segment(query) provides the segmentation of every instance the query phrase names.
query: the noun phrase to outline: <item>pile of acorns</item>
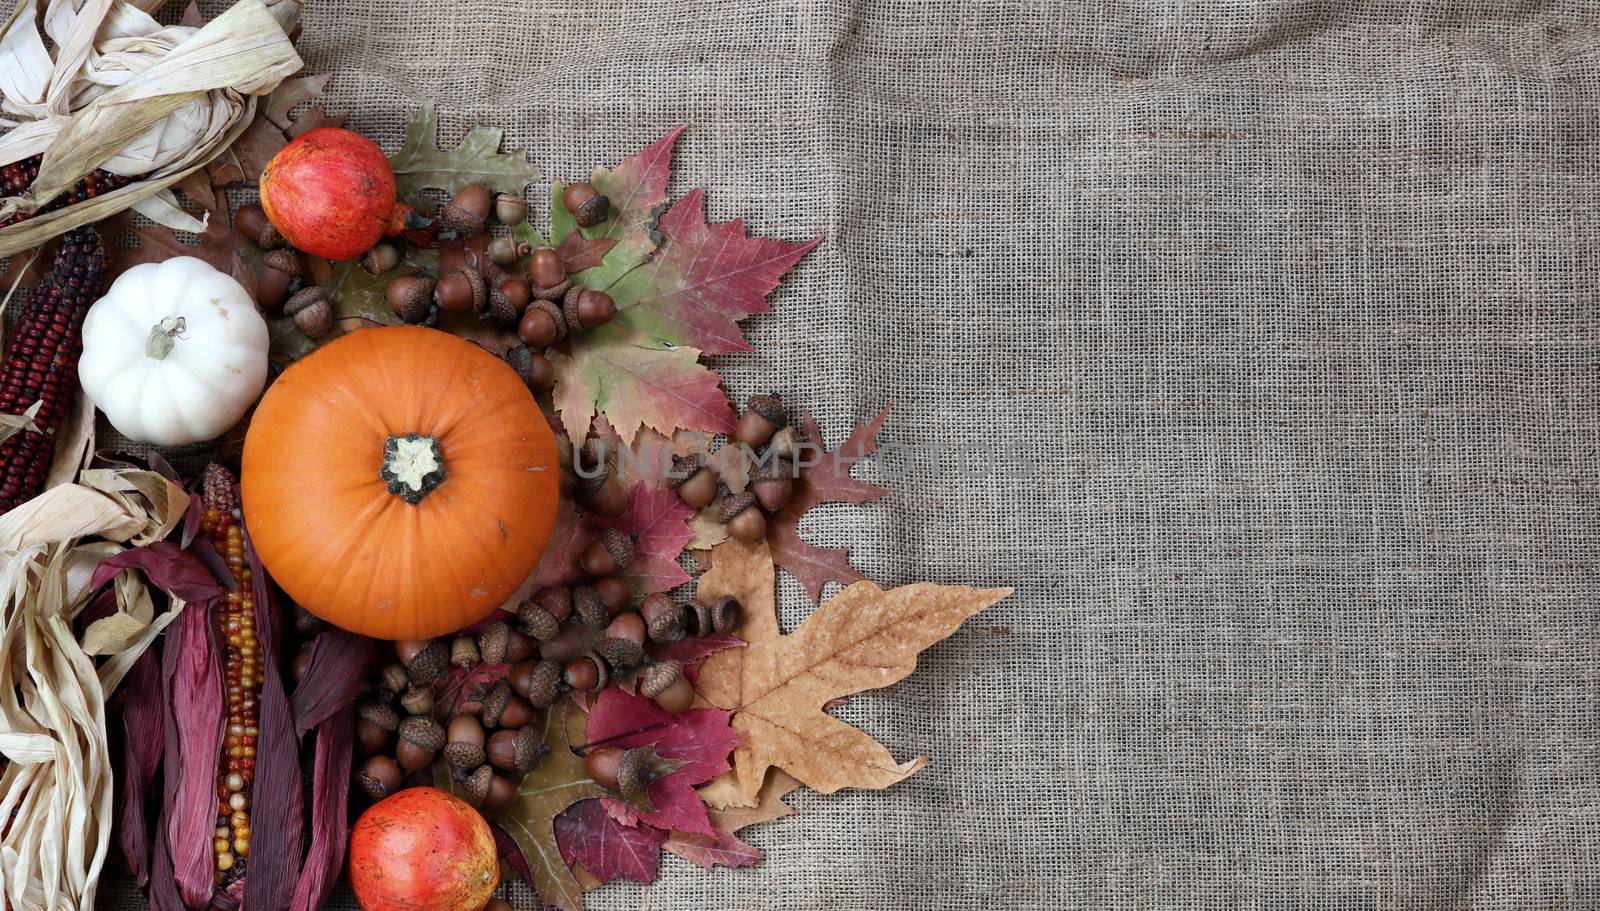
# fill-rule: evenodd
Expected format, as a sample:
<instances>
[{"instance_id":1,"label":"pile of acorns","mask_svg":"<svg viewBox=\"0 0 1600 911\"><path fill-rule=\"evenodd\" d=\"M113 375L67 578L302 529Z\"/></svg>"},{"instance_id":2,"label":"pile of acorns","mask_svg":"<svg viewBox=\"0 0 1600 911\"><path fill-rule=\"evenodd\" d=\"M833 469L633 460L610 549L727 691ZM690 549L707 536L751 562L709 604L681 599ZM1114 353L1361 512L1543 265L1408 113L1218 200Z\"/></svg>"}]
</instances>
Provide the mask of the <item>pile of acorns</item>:
<instances>
[{"instance_id":1,"label":"pile of acorns","mask_svg":"<svg viewBox=\"0 0 1600 911\"><path fill-rule=\"evenodd\" d=\"M742 607L731 597L685 608L663 593L650 594L635 609L627 582L617 576L633 558L633 540L626 533L608 528L580 555L579 566L593 578L587 585L546 587L518 606L515 621L493 620L469 635L396 643L397 661L383 668L358 710L357 750L366 759L357 772L359 785L374 801L391 794L441 757L471 803L491 813L509 807L518 794L513 779L533 769L544 755L543 734L533 725L537 713L573 691L597 692L614 680L636 681L640 692L671 713L683 712L694 700L694 692L679 661L653 659L648 647L714 634L732 634L742 620ZM671 770L645 752L595 749L587 757L596 780L631 797L629 790ZM479 681L445 705L438 696L453 675L466 674Z\"/></svg>"},{"instance_id":2,"label":"pile of acorns","mask_svg":"<svg viewBox=\"0 0 1600 911\"><path fill-rule=\"evenodd\" d=\"M608 294L575 285L555 247L533 248L505 235L487 240L486 258L470 255L461 267L437 278L421 273L398 276L385 286L385 300L397 318L408 324L432 326L442 313L472 314L515 330L522 343L509 349L504 357L535 393L554 386L554 368L542 352L571 334L608 323L616 316L615 302ZM245 238L265 250L256 298L263 312L289 315L304 335L319 339L333 330L334 310L326 289L306 285L298 255L288 247L259 206L247 205L235 212L235 227ZM462 239L468 244L490 231L491 219L510 227L525 221L529 207L521 196L507 193L493 194L486 186L468 184L440 209L433 222L421 221L415 230L431 240ZM600 224L610 215L610 200L585 181L566 186L561 200L581 228ZM399 267L402 258L397 239L381 241L360 257L362 268L379 277Z\"/></svg>"},{"instance_id":3,"label":"pile of acorns","mask_svg":"<svg viewBox=\"0 0 1600 911\"><path fill-rule=\"evenodd\" d=\"M793 495L797 457L808 442L800 430L791 425L777 393L751 396L734 432L731 442L749 456L736 453L709 459L700 454L675 455L667 483L676 490L683 503L699 510L718 500L717 520L727 526L729 536L749 544L765 537L767 526L766 516L784 509ZM719 466L726 466L728 458L748 458L755 469L743 490L733 491L719 479Z\"/></svg>"}]
</instances>

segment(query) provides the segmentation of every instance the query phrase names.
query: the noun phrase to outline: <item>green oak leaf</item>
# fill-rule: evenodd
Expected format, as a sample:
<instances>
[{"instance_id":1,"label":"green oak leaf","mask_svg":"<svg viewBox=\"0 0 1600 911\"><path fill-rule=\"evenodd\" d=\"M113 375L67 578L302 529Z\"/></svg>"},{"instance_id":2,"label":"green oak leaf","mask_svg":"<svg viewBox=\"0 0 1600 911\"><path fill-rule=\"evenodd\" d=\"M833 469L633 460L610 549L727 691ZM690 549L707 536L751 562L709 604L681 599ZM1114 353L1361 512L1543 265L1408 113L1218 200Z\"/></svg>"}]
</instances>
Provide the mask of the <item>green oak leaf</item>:
<instances>
[{"instance_id":1,"label":"green oak leaf","mask_svg":"<svg viewBox=\"0 0 1600 911\"><path fill-rule=\"evenodd\" d=\"M548 355L557 375L552 400L571 439L584 440L595 414L604 414L624 444L630 444L643 425L669 437L678 429L731 433L734 428L734 413L717 375L699 362L699 349L653 340L616 321L584 332L573 342L570 356L554 349Z\"/></svg>"},{"instance_id":2,"label":"green oak leaf","mask_svg":"<svg viewBox=\"0 0 1600 911\"><path fill-rule=\"evenodd\" d=\"M484 184L492 191L519 194L535 177L535 170L522 152L497 153L503 134L501 129L480 126L474 127L453 150L445 151L435 146L438 122L437 113L431 104L423 104L409 123L404 144L390 159L401 198L406 197L425 188L437 188L451 194L472 183Z\"/></svg>"}]
</instances>

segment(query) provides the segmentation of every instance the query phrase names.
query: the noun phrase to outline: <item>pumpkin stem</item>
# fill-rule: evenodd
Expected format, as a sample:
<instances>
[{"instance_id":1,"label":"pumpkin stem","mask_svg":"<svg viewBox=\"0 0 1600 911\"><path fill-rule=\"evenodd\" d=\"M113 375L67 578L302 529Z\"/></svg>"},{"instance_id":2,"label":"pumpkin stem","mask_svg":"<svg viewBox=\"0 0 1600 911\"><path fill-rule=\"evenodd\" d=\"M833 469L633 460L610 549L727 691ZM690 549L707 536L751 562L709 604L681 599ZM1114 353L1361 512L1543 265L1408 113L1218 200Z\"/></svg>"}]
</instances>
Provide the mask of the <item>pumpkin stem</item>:
<instances>
[{"instance_id":1,"label":"pumpkin stem","mask_svg":"<svg viewBox=\"0 0 1600 911\"><path fill-rule=\"evenodd\" d=\"M171 352L174 346L174 339L186 330L186 321L184 317L165 317L152 328L146 347L147 356L157 360L164 360Z\"/></svg>"},{"instance_id":2,"label":"pumpkin stem","mask_svg":"<svg viewBox=\"0 0 1600 911\"><path fill-rule=\"evenodd\" d=\"M391 435L386 440L381 475L390 493L400 497L409 504L416 505L445 479L446 472L439 442L435 437L412 433L401 435Z\"/></svg>"}]
</instances>

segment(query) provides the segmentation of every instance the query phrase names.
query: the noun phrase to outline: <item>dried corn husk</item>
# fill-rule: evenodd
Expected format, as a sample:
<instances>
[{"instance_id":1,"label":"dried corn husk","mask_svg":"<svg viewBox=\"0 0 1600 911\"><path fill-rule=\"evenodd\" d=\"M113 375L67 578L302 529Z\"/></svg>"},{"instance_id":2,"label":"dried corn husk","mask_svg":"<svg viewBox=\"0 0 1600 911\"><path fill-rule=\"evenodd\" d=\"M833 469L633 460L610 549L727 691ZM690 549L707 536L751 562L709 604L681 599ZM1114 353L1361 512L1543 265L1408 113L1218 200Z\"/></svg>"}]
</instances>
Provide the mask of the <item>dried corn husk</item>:
<instances>
[{"instance_id":1,"label":"dried corn husk","mask_svg":"<svg viewBox=\"0 0 1600 911\"><path fill-rule=\"evenodd\" d=\"M11 128L0 140L0 165L43 152L40 172L27 194L0 200L0 220L19 212L34 212L98 167L122 175L149 175L128 186L0 229L0 256L33 247L66 230L132 208L176 229L202 231L205 223L185 213L167 188L202 167L235 140L254 118L257 100L303 66L283 24L298 17L297 0L242 0L203 27L162 26L143 9L160 3L103 0L50 0L41 16L37 0L22 0L0 33L0 124Z\"/></svg>"},{"instance_id":2,"label":"dried corn husk","mask_svg":"<svg viewBox=\"0 0 1600 911\"><path fill-rule=\"evenodd\" d=\"M188 499L181 489L152 472L121 469L85 472L78 483L61 484L0 518L0 753L9 763L0 775L0 821L17 811L0 843L0 884L15 911L91 911L112 828L113 779L105 732L105 701L145 649L185 605L174 599L172 610L156 616L147 590L134 573L116 579L117 612L90 625L84 637L109 658L97 667L73 632L73 620L88 602L94 568L106 557L123 550L121 544L160 540L182 520Z\"/></svg>"}]
</instances>

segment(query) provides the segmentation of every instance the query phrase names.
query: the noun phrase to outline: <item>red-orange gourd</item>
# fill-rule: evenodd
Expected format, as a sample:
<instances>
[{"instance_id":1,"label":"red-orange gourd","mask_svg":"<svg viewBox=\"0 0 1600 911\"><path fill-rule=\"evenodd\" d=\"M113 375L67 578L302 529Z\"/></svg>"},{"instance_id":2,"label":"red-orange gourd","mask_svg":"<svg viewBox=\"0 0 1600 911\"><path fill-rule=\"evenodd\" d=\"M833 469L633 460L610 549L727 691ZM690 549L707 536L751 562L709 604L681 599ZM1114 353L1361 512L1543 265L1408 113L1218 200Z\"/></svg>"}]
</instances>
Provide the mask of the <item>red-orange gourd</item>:
<instances>
[{"instance_id":1,"label":"red-orange gourd","mask_svg":"<svg viewBox=\"0 0 1600 911\"><path fill-rule=\"evenodd\" d=\"M310 254L334 260L352 259L374 246L404 215L397 213L397 184L386 155L369 139L348 129L325 127L311 130L291 141L270 160L263 170L259 182L261 206L274 226L292 246Z\"/></svg>"},{"instance_id":2,"label":"red-orange gourd","mask_svg":"<svg viewBox=\"0 0 1600 911\"><path fill-rule=\"evenodd\" d=\"M510 598L535 567L552 528L557 507L559 470L553 434L529 391L511 367L473 343L437 330L413 327L361 328L328 344L291 366L268 390L258 405L246 436L241 477L245 526L266 569L291 598L322 619L354 632L385 639L417 639L439 635L476 622Z\"/></svg>"},{"instance_id":3,"label":"red-orange gourd","mask_svg":"<svg viewBox=\"0 0 1600 911\"><path fill-rule=\"evenodd\" d=\"M456 797L431 787L406 788L374 805L361 816L351 832L349 874L353 890L363 911L480 911L488 901L500 877L492 831L478 812Z\"/></svg>"}]
</instances>

